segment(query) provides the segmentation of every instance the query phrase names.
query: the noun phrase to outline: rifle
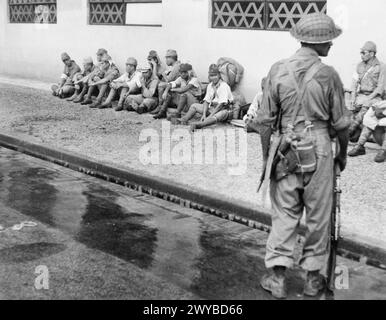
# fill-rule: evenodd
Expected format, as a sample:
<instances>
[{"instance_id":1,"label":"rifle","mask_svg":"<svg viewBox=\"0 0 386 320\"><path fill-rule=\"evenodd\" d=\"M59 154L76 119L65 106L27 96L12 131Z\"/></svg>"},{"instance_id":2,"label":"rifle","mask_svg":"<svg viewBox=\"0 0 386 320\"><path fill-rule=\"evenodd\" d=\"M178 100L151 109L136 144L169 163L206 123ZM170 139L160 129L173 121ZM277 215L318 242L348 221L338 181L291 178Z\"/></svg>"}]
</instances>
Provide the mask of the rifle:
<instances>
[{"instance_id":1,"label":"rifle","mask_svg":"<svg viewBox=\"0 0 386 320\"><path fill-rule=\"evenodd\" d=\"M341 224L340 217L341 211L340 200L342 191L340 185L341 171L338 163L335 163L334 168L334 183L333 204L331 212L330 242L330 251L327 268L327 287L330 291L334 291L335 287L335 277L336 261L338 246L340 238L340 232ZM337 141L336 144L336 154L338 154L339 145Z\"/></svg>"}]
</instances>

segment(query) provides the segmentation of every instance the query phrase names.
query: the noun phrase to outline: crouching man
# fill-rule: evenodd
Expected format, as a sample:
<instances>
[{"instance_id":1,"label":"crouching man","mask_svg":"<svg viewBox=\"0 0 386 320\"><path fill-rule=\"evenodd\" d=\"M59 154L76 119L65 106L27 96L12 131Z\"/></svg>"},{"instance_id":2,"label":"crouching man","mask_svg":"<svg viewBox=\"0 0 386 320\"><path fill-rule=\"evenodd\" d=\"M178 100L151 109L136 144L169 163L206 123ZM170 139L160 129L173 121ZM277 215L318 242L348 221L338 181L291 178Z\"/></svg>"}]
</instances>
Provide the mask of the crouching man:
<instances>
[{"instance_id":1,"label":"crouching man","mask_svg":"<svg viewBox=\"0 0 386 320\"><path fill-rule=\"evenodd\" d=\"M67 99L67 101L74 101L74 102L81 97L81 94L84 88L87 87L87 82L89 81L89 77L94 71L96 67L95 66L91 57L89 57L84 59L83 64L83 72L79 73L74 76L74 84L75 90L74 95Z\"/></svg>"},{"instance_id":2,"label":"crouching man","mask_svg":"<svg viewBox=\"0 0 386 320\"><path fill-rule=\"evenodd\" d=\"M126 63L126 72L120 77L112 81L110 85L110 92L105 102L101 106L100 108L112 108L112 102L118 93L119 95L119 99L117 107L114 110L119 112L123 110L123 104L126 97L128 95L134 94L140 91L142 74L136 70L137 68L137 60L133 58L129 58Z\"/></svg>"},{"instance_id":3,"label":"crouching man","mask_svg":"<svg viewBox=\"0 0 386 320\"><path fill-rule=\"evenodd\" d=\"M54 96L57 96L63 99L71 96L75 93L74 76L81 71L80 67L70 57L67 53L63 53L61 56L62 61L65 65L63 73L60 81L58 85L52 85L51 89Z\"/></svg>"},{"instance_id":4,"label":"crouching man","mask_svg":"<svg viewBox=\"0 0 386 320\"><path fill-rule=\"evenodd\" d=\"M378 163L382 163L386 161L386 136L385 132L386 126L386 101L382 101L377 103L371 107L365 115L363 121L364 127L362 131L359 139L358 144L354 149L350 151L348 155L351 157L355 157L367 154L366 153L365 145L372 134L374 137L381 146L381 149L375 157L374 161Z\"/></svg>"},{"instance_id":5,"label":"crouching man","mask_svg":"<svg viewBox=\"0 0 386 320\"><path fill-rule=\"evenodd\" d=\"M157 95L159 79L153 74L152 69L150 65L146 65L139 69L143 73L139 80L139 84L140 94L127 94L125 100L123 104L123 108L128 111L135 111L140 114L147 112L149 112L157 107L158 103L158 97Z\"/></svg>"},{"instance_id":6,"label":"crouching man","mask_svg":"<svg viewBox=\"0 0 386 320\"><path fill-rule=\"evenodd\" d=\"M191 124L191 130L193 131L221 122L232 120L233 112L232 106L233 102L233 97L229 85L221 79L219 69L217 65L213 64L209 67L209 83L203 105L196 103L192 105L186 115L176 121L177 124L187 125L189 121L197 115L201 115L201 121Z\"/></svg>"},{"instance_id":7,"label":"crouching man","mask_svg":"<svg viewBox=\"0 0 386 320\"><path fill-rule=\"evenodd\" d=\"M95 81L95 79L89 83L92 95L92 89L99 88L99 93L97 97L95 102L90 105L90 108L98 108L102 109L102 100L106 93L109 88L112 81L118 78L120 74L118 69L112 61L111 57L107 54L102 57L104 74L102 79ZM89 102L91 101L86 101Z\"/></svg>"},{"instance_id":8,"label":"crouching man","mask_svg":"<svg viewBox=\"0 0 386 320\"><path fill-rule=\"evenodd\" d=\"M186 109L188 110L192 104L199 103L199 100L202 94L202 89L201 84L197 77L194 77L192 65L188 64L180 64L180 77L173 81L168 83L162 97L163 103L159 112L154 118L157 119L162 119L167 117L167 109L171 106L177 106L177 112L172 116L175 118L181 118L182 112Z\"/></svg>"}]
</instances>

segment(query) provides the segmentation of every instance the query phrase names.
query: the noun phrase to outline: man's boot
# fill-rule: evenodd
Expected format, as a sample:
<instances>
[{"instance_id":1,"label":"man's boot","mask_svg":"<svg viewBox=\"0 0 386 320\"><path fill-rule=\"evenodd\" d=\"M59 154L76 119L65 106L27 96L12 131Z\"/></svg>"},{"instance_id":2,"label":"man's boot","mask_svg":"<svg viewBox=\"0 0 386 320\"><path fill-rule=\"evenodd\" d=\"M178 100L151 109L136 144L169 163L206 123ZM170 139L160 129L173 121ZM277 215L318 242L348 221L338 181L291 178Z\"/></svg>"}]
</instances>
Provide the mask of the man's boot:
<instances>
[{"instance_id":1,"label":"man's boot","mask_svg":"<svg viewBox=\"0 0 386 320\"><path fill-rule=\"evenodd\" d=\"M374 161L378 163L382 163L386 161L386 150L380 150L376 156L374 160Z\"/></svg>"},{"instance_id":2,"label":"man's boot","mask_svg":"<svg viewBox=\"0 0 386 320\"><path fill-rule=\"evenodd\" d=\"M263 277L260 283L263 289L271 293L274 298L278 299L286 299L287 297L287 289L286 278L285 274L286 268L284 267L274 267L273 272L272 274L268 274L264 276Z\"/></svg>"},{"instance_id":3,"label":"man's boot","mask_svg":"<svg viewBox=\"0 0 386 320\"><path fill-rule=\"evenodd\" d=\"M90 108L99 108L101 105L101 101L99 100L97 100L88 107Z\"/></svg>"},{"instance_id":4,"label":"man's boot","mask_svg":"<svg viewBox=\"0 0 386 320\"><path fill-rule=\"evenodd\" d=\"M159 112L154 116L154 119L166 119L167 117L167 110L170 103L172 99L171 95L168 95L168 96L161 107Z\"/></svg>"},{"instance_id":5,"label":"man's boot","mask_svg":"<svg viewBox=\"0 0 386 320\"><path fill-rule=\"evenodd\" d=\"M160 111L162 107L161 103L160 105L157 106L154 110L149 113L152 115L157 115Z\"/></svg>"},{"instance_id":6,"label":"man's boot","mask_svg":"<svg viewBox=\"0 0 386 320\"><path fill-rule=\"evenodd\" d=\"M361 156L366 154L366 150L364 146L362 145L358 145L352 149L348 154L348 156L353 157Z\"/></svg>"},{"instance_id":7,"label":"man's boot","mask_svg":"<svg viewBox=\"0 0 386 320\"><path fill-rule=\"evenodd\" d=\"M324 289L324 281L319 271L315 271L311 272L307 272L307 278L305 284L304 291L304 295L311 297L316 297L320 292L320 291Z\"/></svg>"},{"instance_id":8,"label":"man's boot","mask_svg":"<svg viewBox=\"0 0 386 320\"><path fill-rule=\"evenodd\" d=\"M87 98L85 100L81 102L81 105L88 105L93 103L93 101L89 98L85 97Z\"/></svg>"},{"instance_id":9,"label":"man's boot","mask_svg":"<svg viewBox=\"0 0 386 320\"><path fill-rule=\"evenodd\" d=\"M67 99L67 101L69 101L70 102L75 100L79 92L75 91L75 92L72 96Z\"/></svg>"}]
</instances>

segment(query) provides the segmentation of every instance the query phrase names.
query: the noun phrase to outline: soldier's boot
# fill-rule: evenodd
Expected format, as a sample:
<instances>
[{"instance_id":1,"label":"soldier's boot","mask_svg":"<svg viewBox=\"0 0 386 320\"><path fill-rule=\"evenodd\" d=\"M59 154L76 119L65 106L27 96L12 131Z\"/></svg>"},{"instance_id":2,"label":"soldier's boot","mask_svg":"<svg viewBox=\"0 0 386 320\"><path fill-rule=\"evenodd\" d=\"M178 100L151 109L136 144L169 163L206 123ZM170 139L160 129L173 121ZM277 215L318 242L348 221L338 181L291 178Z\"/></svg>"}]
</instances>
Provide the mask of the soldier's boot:
<instances>
[{"instance_id":1,"label":"soldier's boot","mask_svg":"<svg viewBox=\"0 0 386 320\"><path fill-rule=\"evenodd\" d=\"M361 156L366 154L366 150L364 146L362 145L357 145L357 146L353 148L349 153L348 151L348 156L353 157Z\"/></svg>"},{"instance_id":2,"label":"soldier's boot","mask_svg":"<svg viewBox=\"0 0 386 320\"><path fill-rule=\"evenodd\" d=\"M155 115L159 113L162 107L162 104L159 104L154 110L150 112L151 115Z\"/></svg>"},{"instance_id":3,"label":"soldier's boot","mask_svg":"<svg viewBox=\"0 0 386 320\"><path fill-rule=\"evenodd\" d=\"M89 108L99 108L101 105L102 101L98 99L96 101L89 106Z\"/></svg>"},{"instance_id":4,"label":"soldier's boot","mask_svg":"<svg viewBox=\"0 0 386 320\"><path fill-rule=\"evenodd\" d=\"M271 274L264 275L260 283L261 287L265 290L271 293L272 296L277 299L286 299L287 297L287 283L285 273L285 268L281 266L281 270L276 267L275 266L273 273Z\"/></svg>"},{"instance_id":5,"label":"soldier's boot","mask_svg":"<svg viewBox=\"0 0 386 320\"><path fill-rule=\"evenodd\" d=\"M66 100L70 102L75 100L78 95L79 92L77 91L75 91L73 95L67 99Z\"/></svg>"},{"instance_id":6,"label":"soldier's boot","mask_svg":"<svg viewBox=\"0 0 386 320\"><path fill-rule=\"evenodd\" d=\"M75 103L79 103L83 102L83 100L87 92L87 88L85 84L82 90L76 99L75 98L73 102Z\"/></svg>"},{"instance_id":7,"label":"soldier's boot","mask_svg":"<svg viewBox=\"0 0 386 320\"><path fill-rule=\"evenodd\" d=\"M159 111L154 117L154 119L166 119L167 117L167 110L170 103L172 99L171 95L168 95L168 96L165 100Z\"/></svg>"},{"instance_id":8,"label":"soldier's boot","mask_svg":"<svg viewBox=\"0 0 386 320\"><path fill-rule=\"evenodd\" d=\"M325 286L323 277L320 275L319 271L315 271L313 272L309 272L307 273L307 277L304 288L304 295L311 297L315 297L323 290Z\"/></svg>"},{"instance_id":9,"label":"soldier's boot","mask_svg":"<svg viewBox=\"0 0 386 320\"><path fill-rule=\"evenodd\" d=\"M140 114L146 113L148 109L145 105L141 104L136 110L137 113Z\"/></svg>"},{"instance_id":10,"label":"soldier's boot","mask_svg":"<svg viewBox=\"0 0 386 320\"><path fill-rule=\"evenodd\" d=\"M58 96L58 94L59 86L57 85L52 85L51 88L53 97L54 96Z\"/></svg>"},{"instance_id":11,"label":"soldier's boot","mask_svg":"<svg viewBox=\"0 0 386 320\"><path fill-rule=\"evenodd\" d=\"M374 160L374 161L378 163L382 163L386 161L386 150L380 150L376 156Z\"/></svg>"}]
</instances>

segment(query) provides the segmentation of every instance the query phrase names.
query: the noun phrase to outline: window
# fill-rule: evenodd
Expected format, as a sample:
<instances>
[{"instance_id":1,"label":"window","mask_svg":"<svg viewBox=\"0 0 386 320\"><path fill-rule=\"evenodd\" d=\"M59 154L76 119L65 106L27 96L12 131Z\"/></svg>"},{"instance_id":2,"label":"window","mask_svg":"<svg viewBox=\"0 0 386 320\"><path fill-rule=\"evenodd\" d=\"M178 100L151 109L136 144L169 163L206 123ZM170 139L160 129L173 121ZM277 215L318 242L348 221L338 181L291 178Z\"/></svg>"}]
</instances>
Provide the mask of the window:
<instances>
[{"instance_id":1,"label":"window","mask_svg":"<svg viewBox=\"0 0 386 320\"><path fill-rule=\"evenodd\" d=\"M9 8L9 19L10 23L40 23L57 24L57 5L56 0L8 0Z\"/></svg>"},{"instance_id":2,"label":"window","mask_svg":"<svg viewBox=\"0 0 386 320\"><path fill-rule=\"evenodd\" d=\"M110 0L112 1L104 0L89 0L89 23L99 25L122 25L145 26L162 26L162 0Z\"/></svg>"},{"instance_id":3,"label":"window","mask_svg":"<svg viewBox=\"0 0 386 320\"><path fill-rule=\"evenodd\" d=\"M305 14L317 12L327 12L327 1L317 0L305 1L307 0L288 0L284 1L274 0L212 0L212 28L228 28L245 29L268 30L289 30Z\"/></svg>"}]
</instances>

